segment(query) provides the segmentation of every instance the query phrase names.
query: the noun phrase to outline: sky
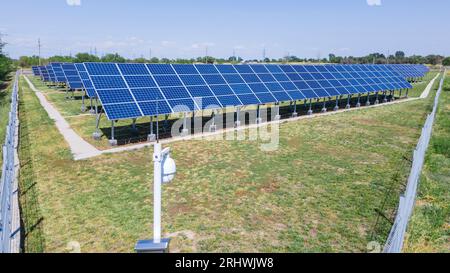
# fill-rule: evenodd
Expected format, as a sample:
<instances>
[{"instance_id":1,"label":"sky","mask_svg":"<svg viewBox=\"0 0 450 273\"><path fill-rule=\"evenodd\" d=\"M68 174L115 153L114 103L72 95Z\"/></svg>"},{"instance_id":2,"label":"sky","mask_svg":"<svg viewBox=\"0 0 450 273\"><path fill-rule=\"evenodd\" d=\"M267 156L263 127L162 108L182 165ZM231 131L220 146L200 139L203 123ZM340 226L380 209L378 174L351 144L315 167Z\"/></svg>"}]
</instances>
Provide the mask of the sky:
<instances>
[{"instance_id":1,"label":"sky","mask_svg":"<svg viewBox=\"0 0 450 273\"><path fill-rule=\"evenodd\" d=\"M96 52L99 56L108 53L118 53L128 58L148 57L188 58L208 55L227 58L235 54L246 59L260 59L264 56L271 58L280 58L289 54L304 58L327 57L329 53L347 56L360 56L375 52L386 54L402 49L408 55L419 54L424 55L433 54L450 55L450 21L448 17L450 9L450 1L446 0L158 0L2 0L0 4L2 12L0 16L0 30L3 40L8 43L5 50L13 59L23 55L38 55L38 38L42 42L42 56L63 55L73 55L79 52Z\"/></svg>"}]
</instances>

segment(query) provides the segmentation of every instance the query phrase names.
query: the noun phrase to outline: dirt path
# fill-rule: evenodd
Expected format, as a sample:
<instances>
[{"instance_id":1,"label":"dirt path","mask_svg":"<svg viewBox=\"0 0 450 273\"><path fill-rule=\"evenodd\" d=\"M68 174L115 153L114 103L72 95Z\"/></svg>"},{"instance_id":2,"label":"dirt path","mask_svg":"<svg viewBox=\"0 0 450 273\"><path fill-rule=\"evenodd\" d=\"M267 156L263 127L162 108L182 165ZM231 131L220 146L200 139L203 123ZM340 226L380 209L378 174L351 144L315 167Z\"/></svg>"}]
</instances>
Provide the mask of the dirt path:
<instances>
[{"instance_id":1,"label":"dirt path","mask_svg":"<svg viewBox=\"0 0 450 273\"><path fill-rule=\"evenodd\" d=\"M34 91L40 102L42 106L47 112L50 118L54 120L57 128L63 136L70 147L72 153L75 160L85 159L97 156L101 154L100 150L99 150L79 136L70 126L63 116L59 113L55 107L49 103L44 94L33 85L25 74L24 77L28 84L30 88Z\"/></svg>"}]
</instances>

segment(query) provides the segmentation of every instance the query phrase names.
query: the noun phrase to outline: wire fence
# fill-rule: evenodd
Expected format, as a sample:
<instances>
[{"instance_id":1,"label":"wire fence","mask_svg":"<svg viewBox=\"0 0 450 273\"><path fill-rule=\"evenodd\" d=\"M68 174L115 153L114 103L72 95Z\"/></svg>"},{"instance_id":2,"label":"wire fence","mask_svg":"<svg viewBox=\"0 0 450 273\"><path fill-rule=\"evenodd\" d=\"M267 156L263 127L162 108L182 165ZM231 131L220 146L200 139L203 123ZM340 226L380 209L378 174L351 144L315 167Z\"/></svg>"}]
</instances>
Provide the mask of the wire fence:
<instances>
[{"instance_id":1,"label":"wire fence","mask_svg":"<svg viewBox=\"0 0 450 273\"><path fill-rule=\"evenodd\" d=\"M413 156L413 162L411 171L405 191L400 197L400 201L395 220L384 249L384 253L400 253L402 250L405 236L410 218L412 215L416 199L418 184L421 175L426 153L431 139L433 127L438 107L440 95L441 94L445 77L447 71L444 71L437 94L435 98L433 110L428 116L425 124L422 130L422 134Z\"/></svg>"},{"instance_id":2,"label":"wire fence","mask_svg":"<svg viewBox=\"0 0 450 273\"><path fill-rule=\"evenodd\" d=\"M18 198L17 194L18 172L19 163L17 151L18 143L18 130L19 126L18 111L18 84L19 72L17 72L15 78L12 91L11 104L11 108L9 114L9 121L6 130L5 142L2 148L3 154L3 163L0 184L0 253L19 252L20 221L18 215Z\"/></svg>"}]
</instances>

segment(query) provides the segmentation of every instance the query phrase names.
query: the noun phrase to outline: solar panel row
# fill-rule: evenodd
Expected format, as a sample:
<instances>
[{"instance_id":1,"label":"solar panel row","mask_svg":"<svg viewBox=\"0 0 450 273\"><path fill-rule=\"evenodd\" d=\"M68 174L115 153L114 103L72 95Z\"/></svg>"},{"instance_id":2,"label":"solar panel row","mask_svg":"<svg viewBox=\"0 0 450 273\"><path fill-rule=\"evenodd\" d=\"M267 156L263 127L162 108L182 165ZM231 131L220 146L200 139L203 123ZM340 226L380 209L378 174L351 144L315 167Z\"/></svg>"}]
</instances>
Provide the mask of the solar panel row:
<instances>
[{"instance_id":1,"label":"solar panel row","mask_svg":"<svg viewBox=\"0 0 450 273\"><path fill-rule=\"evenodd\" d=\"M354 94L411 88L411 86L400 74L385 66L373 65L252 65L196 65L166 64L124 64L102 63L85 63L84 67L92 84L93 90L98 97L102 104L108 119L113 120L182 112L196 111L206 109L217 109L238 106L274 103L307 99L312 99Z\"/></svg>"}]
</instances>

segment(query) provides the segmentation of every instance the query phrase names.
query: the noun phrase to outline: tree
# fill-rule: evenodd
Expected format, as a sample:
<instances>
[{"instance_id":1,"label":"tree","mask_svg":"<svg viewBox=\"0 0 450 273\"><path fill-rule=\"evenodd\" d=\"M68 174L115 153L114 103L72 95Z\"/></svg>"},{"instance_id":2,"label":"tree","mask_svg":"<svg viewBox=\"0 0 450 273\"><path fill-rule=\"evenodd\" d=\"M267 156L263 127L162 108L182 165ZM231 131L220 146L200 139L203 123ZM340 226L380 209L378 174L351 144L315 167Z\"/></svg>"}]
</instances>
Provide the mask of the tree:
<instances>
[{"instance_id":1,"label":"tree","mask_svg":"<svg viewBox=\"0 0 450 273\"><path fill-rule=\"evenodd\" d=\"M75 57L74 62L76 63L93 62L100 62L100 60L97 56L89 54L90 53L79 53L75 55Z\"/></svg>"},{"instance_id":2,"label":"tree","mask_svg":"<svg viewBox=\"0 0 450 273\"><path fill-rule=\"evenodd\" d=\"M0 81L1 81L5 80L9 73L14 69L12 60L4 54L3 53L3 49L6 44L0 41Z\"/></svg>"},{"instance_id":3,"label":"tree","mask_svg":"<svg viewBox=\"0 0 450 273\"><path fill-rule=\"evenodd\" d=\"M126 59L118 54L119 53L114 53L116 54L107 54L101 58L101 62L119 63L125 63L126 61Z\"/></svg>"},{"instance_id":4,"label":"tree","mask_svg":"<svg viewBox=\"0 0 450 273\"><path fill-rule=\"evenodd\" d=\"M450 57L446 57L448 58L445 58L442 62L443 65L446 66L450 66Z\"/></svg>"}]
</instances>

